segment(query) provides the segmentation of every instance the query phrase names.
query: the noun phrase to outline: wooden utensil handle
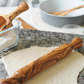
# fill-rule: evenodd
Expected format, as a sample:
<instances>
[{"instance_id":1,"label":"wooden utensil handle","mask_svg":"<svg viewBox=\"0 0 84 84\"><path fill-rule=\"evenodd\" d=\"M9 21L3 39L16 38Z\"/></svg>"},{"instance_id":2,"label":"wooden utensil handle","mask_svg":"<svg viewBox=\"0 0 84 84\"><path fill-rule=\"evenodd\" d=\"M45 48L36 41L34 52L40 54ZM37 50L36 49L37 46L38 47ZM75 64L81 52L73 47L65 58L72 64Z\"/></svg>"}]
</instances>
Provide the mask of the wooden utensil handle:
<instances>
[{"instance_id":1,"label":"wooden utensil handle","mask_svg":"<svg viewBox=\"0 0 84 84\"><path fill-rule=\"evenodd\" d=\"M58 15L65 12L69 11L71 9L67 10L66 10L58 12L50 12L50 14L57 15Z\"/></svg>"},{"instance_id":2,"label":"wooden utensil handle","mask_svg":"<svg viewBox=\"0 0 84 84\"><path fill-rule=\"evenodd\" d=\"M36 30L38 29L36 29L24 21L22 18L18 17L17 19L21 21L22 24L20 25L24 28L22 29L27 29Z\"/></svg>"},{"instance_id":3,"label":"wooden utensil handle","mask_svg":"<svg viewBox=\"0 0 84 84\"><path fill-rule=\"evenodd\" d=\"M82 6L78 6L74 8L62 11L59 12L49 13L55 15L64 16L69 13L77 9L84 7L84 5L80 5ZM60 15L63 13L65 15Z\"/></svg>"},{"instance_id":4,"label":"wooden utensil handle","mask_svg":"<svg viewBox=\"0 0 84 84\"><path fill-rule=\"evenodd\" d=\"M7 15L5 16L8 18L12 21L16 16L25 11L29 9L29 7L26 2L21 2L21 3L14 11Z\"/></svg>"},{"instance_id":5,"label":"wooden utensil handle","mask_svg":"<svg viewBox=\"0 0 84 84\"><path fill-rule=\"evenodd\" d=\"M26 81L36 75L41 72L55 63L59 61L65 57L69 54L70 54L72 50L77 48L81 47L83 43L81 39L78 37L77 37L74 39L73 40L70 44L64 44L61 46L48 53L36 60L26 66L15 72L13 76L7 79L4 79L0 80L0 84L20 84Z\"/></svg>"},{"instance_id":6,"label":"wooden utensil handle","mask_svg":"<svg viewBox=\"0 0 84 84\"><path fill-rule=\"evenodd\" d=\"M79 8L74 8L68 11L58 15L59 16L64 16L76 10L77 9ZM81 8L81 7L80 6L80 8Z\"/></svg>"},{"instance_id":7,"label":"wooden utensil handle","mask_svg":"<svg viewBox=\"0 0 84 84\"><path fill-rule=\"evenodd\" d=\"M60 16L64 16L74 11L75 9L68 11L64 13L57 15Z\"/></svg>"}]
</instances>

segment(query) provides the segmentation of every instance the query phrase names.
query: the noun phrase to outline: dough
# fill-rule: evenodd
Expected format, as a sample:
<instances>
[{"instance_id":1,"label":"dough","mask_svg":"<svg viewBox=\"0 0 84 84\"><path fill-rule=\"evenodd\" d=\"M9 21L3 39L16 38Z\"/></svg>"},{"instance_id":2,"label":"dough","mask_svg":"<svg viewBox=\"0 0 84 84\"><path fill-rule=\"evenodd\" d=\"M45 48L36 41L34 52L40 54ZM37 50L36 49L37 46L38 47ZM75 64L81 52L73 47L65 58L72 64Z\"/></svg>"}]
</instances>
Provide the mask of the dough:
<instances>
[{"instance_id":1,"label":"dough","mask_svg":"<svg viewBox=\"0 0 84 84\"><path fill-rule=\"evenodd\" d=\"M23 84L77 84L77 77L79 73L84 67L84 57L81 53L74 51L72 53L57 63L53 65L47 69L35 76ZM38 58L47 53L56 48L57 47L39 47L35 46L33 47L21 50L19 50L8 55L2 58L3 63L4 61L5 67L10 77L11 76L12 76L14 72L26 65L33 61L34 60Z\"/></svg>"}]
</instances>

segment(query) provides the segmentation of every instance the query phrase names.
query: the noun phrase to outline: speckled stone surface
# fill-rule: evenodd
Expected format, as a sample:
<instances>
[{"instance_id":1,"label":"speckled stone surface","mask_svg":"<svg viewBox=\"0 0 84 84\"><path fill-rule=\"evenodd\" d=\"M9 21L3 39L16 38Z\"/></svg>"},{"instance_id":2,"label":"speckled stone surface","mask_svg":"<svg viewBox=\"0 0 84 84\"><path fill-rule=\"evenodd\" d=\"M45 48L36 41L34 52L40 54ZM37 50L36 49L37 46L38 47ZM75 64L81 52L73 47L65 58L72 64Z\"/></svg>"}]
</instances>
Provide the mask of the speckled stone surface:
<instances>
[{"instance_id":1,"label":"speckled stone surface","mask_svg":"<svg viewBox=\"0 0 84 84\"><path fill-rule=\"evenodd\" d=\"M53 32L49 32L39 31L29 30L25 30L21 29L20 32L19 42L17 46L11 49L4 52L3 55L4 56L5 56L10 53L21 49L27 48L31 46L44 46L48 47L53 46L60 46L62 44L66 43L70 43L71 42L73 38L78 37L80 37L83 41L84 43L84 36L83 35L79 35L73 34L75 35L71 34L66 34ZM4 67L4 65L0 59L0 79L7 78L8 78L7 72L6 71ZM84 84L84 70L82 70L79 75L77 79L78 83L79 84ZM84 55L84 44L81 48L77 49L76 50ZM3 54L0 54L0 58L2 55Z\"/></svg>"}]
</instances>

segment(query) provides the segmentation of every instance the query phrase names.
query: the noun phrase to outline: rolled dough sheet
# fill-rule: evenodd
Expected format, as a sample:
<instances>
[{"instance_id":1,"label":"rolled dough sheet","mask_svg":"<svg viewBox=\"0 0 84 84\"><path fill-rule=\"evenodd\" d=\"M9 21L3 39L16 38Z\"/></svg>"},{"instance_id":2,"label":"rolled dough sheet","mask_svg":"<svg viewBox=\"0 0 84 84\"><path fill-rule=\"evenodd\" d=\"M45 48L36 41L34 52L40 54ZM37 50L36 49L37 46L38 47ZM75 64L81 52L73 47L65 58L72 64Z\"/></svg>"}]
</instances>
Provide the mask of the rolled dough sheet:
<instances>
[{"instance_id":1,"label":"rolled dough sheet","mask_svg":"<svg viewBox=\"0 0 84 84\"><path fill-rule=\"evenodd\" d=\"M26 82L23 84L77 84L77 78L79 74L79 73L84 67L84 57L81 53L74 51L72 53L57 63L53 65L47 69L37 75ZM12 76L14 72L26 65L38 58L47 53L56 48L57 47L41 47L33 46L35 47L26 48L28 49L19 50L8 55L2 58L3 63L4 61L5 67L6 69L10 77L11 76Z\"/></svg>"}]
</instances>

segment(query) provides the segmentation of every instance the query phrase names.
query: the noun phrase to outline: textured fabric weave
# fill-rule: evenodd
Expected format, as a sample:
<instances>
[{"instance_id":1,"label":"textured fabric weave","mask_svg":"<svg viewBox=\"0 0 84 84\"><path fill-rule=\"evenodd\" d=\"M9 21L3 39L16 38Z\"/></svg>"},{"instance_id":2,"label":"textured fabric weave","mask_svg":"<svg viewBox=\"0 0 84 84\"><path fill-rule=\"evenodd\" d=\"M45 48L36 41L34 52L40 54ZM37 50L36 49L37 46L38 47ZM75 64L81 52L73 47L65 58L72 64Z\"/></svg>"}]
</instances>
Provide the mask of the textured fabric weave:
<instances>
[{"instance_id":1,"label":"textured fabric weave","mask_svg":"<svg viewBox=\"0 0 84 84\"><path fill-rule=\"evenodd\" d=\"M5 1L1 0L0 1L0 7L7 6L17 6L23 1L27 2L29 0L3 0Z\"/></svg>"}]
</instances>

